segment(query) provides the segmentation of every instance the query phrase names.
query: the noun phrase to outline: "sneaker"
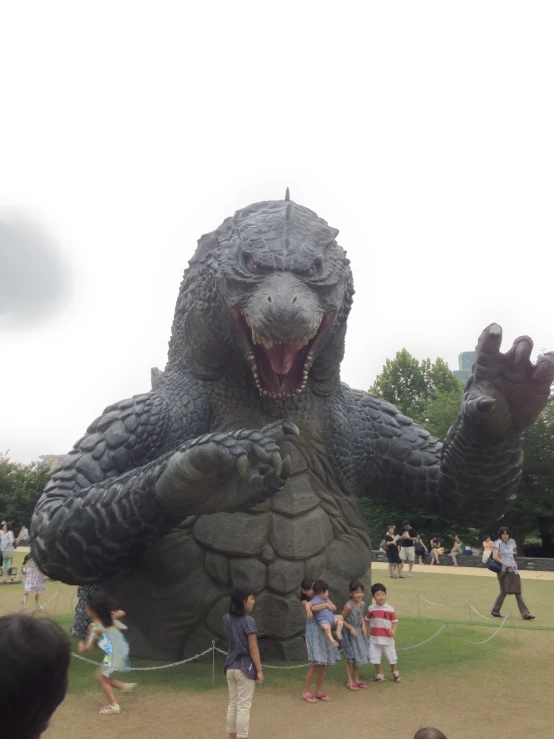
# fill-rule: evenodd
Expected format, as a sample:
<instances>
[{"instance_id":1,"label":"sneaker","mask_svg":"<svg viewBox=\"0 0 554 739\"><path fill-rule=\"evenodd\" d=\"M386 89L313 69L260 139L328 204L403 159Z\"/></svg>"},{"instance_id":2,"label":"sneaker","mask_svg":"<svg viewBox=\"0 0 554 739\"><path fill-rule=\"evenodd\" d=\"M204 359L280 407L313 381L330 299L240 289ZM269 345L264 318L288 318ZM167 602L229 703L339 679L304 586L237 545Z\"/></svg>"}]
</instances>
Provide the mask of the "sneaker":
<instances>
[{"instance_id":1,"label":"sneaker","mask_svg":"<svg viewBox=\"0 0 554 739\"><path fill-rule=\"evenodd\" d=\"M20 611L24 611L26 607L26 603L25 600L21 600L20 605Z\"/></svg>"},{"instance_id":2,"label":"sneaker","mask_svg":"<svg viewBox=\"0 0 554 739\"><path fill-rule=\"evenodd\" d=\"M408 573L408 577L411 578L412 577L412 573L410 573L412 572Z\"/></svg>"}]
</instances>

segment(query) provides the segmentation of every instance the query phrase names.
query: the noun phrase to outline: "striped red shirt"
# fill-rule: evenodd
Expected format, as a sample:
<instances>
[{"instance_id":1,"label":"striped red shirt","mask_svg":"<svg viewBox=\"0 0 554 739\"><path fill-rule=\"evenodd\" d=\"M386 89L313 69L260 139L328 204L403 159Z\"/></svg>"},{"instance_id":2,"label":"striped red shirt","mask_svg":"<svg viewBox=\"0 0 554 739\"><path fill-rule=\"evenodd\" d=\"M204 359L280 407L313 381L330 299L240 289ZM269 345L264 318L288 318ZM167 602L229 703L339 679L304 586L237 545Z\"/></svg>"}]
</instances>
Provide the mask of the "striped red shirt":
<instances>
[{"instance_id":1,"label":"striped red shirt","mask_svg":"<svg viewBox=\"0 0 554 739\"><path fill-rule=\"evenodd\" d=\"M373 605L368 608L365 618L369 623L370 629L369 628L370 643L385 645L390 645L394 644L394 638L391 633L392 624L398 622L398 618L393 608L386 603L382 605Z\"/></svg>"}]
</instances>

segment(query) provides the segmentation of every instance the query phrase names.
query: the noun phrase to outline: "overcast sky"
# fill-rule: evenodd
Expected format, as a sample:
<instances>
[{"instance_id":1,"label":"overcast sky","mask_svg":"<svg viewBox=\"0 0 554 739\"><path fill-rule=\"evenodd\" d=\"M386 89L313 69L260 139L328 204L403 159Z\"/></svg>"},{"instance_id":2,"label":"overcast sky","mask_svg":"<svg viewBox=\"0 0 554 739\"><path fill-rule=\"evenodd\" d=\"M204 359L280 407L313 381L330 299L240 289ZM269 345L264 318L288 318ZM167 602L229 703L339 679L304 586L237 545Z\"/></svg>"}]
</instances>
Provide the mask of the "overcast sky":
<instances>
[{"instance_id":1,"label":"overcast sky","mask_svg":"<svg viewBox=\"0 0 554 739\"><path fill-rule=\"evenodd\" d=\"M183 271L200 235L212 230L237 209L255 201L282 198L288 184L293 200L314 210L336 228L353 264L356 292L342 371L346 383L367 389L386 360L404 346L418 358L443 356L454 369L459 351L473 349L480 331L493 320L504 326L506 348L520 334L530 334L537 349L553 349L554 198L554 5L549 2L297 2L50 2L4 3L0 12L0 219L19 234L0 250L0 448L21 462L49 453L65 453L106 405L150 388L150 367L164 368L175 300ZM17 260L28 248L35 248L35 259Z\"/></svg>"}]
</instances>

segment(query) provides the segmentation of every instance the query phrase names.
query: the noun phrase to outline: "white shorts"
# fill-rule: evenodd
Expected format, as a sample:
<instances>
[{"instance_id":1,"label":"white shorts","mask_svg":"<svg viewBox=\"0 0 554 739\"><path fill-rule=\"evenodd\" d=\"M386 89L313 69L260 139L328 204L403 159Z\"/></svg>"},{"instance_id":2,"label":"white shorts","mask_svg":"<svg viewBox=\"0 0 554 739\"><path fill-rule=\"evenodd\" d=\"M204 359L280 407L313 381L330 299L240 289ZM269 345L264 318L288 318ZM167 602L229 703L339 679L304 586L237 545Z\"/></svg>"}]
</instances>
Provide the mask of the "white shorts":
<instances>
[{"instance_id":1,"label":"white shorts","mask_svg":"<svg viewBox=\"0 0 554 739\"><path fill-rule=\"evenodd\" d=\"M400 557L401 561L405 562L406 561L414 563L416 561L415 554L415 547L400 547Z\"/></svg>"},{"instance_id":2,"label":"white shorts","mask_svg":"<svg viewBox=\"0 0 554 739\"><path fill-rule=\"evenodd\" d=\"M370 642L369 648L370 658L370 663L374 665L380 665L382 660L383 653L390 665L396 665L398 660L394 644L389 645L375 644Z\"/></svg>"}]
</instances>

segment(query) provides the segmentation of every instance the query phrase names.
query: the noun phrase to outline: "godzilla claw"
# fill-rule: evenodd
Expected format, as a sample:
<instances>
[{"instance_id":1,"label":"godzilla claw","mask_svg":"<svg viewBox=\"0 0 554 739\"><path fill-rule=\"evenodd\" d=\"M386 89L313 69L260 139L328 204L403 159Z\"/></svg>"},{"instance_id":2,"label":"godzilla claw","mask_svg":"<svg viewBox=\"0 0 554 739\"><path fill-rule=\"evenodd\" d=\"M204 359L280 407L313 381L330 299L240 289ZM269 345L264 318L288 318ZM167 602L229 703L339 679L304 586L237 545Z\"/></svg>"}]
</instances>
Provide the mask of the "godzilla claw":
<instances>
[{"instance_id":1,"label":"godzilla claw","mask_svg":"<svg viewBox=\"0 0 554 739\"><path fill-rule=\"evenodd\" d=\"M554 352L549 352L539 357L533 374L533 379L541 384L549 384L551 385L554 379Z\"/></svg>"},{"instance_id":2,"label":"godzilla claw","mask_svg":"<svg viewBox=\"0 0 554 739\"><path fill-rule=\"evenodd\" d=\"M484 397L480 398L476 401L477 409L483 413L489 413L495 408L496 404L496 399L488 397Z\"/></svg>"},{"instance_id":3,"label":"godzilla claw","mask_svg":"<svg viewBox=\"0 0 554 739\"><path fill-rule=\"evenodd\" d=\"M529 361L530 356L533 348L533 342L528 336L523 336L515 340L514 345L515 349L514 354L514 361L516 366L521 364L522 361Z\"/></svg>"},{"instance_id":4,"label":"godzilla claw","mask_svg":"<svg viewBox=\"0 0 554 739\"><path fill-rule=\"evenodd\" d=\"M237 470L241 478L245 479L248 475L249 467L248 458L246 454L242 454L237 458L236 465Z\"/></svg>"},{"instance_id":5,"label":"godzilla claw","mask_svg":"<svg viewBox=\"0 0 554 739\"><path fill-rule=\"evenodd\" d=\"M271 455L271 464L274 471L275 475L280 476L282 469L282 462L280 454L276 452Z\"/></svg>"},{"instance_id":6,"label":"godzilla claw","mask_svg":"<svg viewBox=\"0 0 554 739\"><path fill-rule=\"evenodd\" d=\"M554 353L541 355L535 365L530 361L534 343L529 336L519 336L505 354L501 353L502 328L494 322L484 330L479 338L472 373L465 386L462 414L481 434L492 434L498 439L520 434L533 423L547 402L554 377Z\"/></svg>"},{"instance_id":7,"label":"godzilla claw","mask_svg":"<svg viewBox=\"0 0 554 739\"><path fill-rule=\"evenodd\" d=\"M282 467L280 475L283 480L287 480L290 475L291 469L291 458L288 454L284 459L282 463Z\"/></svg>"}]
</instances>

